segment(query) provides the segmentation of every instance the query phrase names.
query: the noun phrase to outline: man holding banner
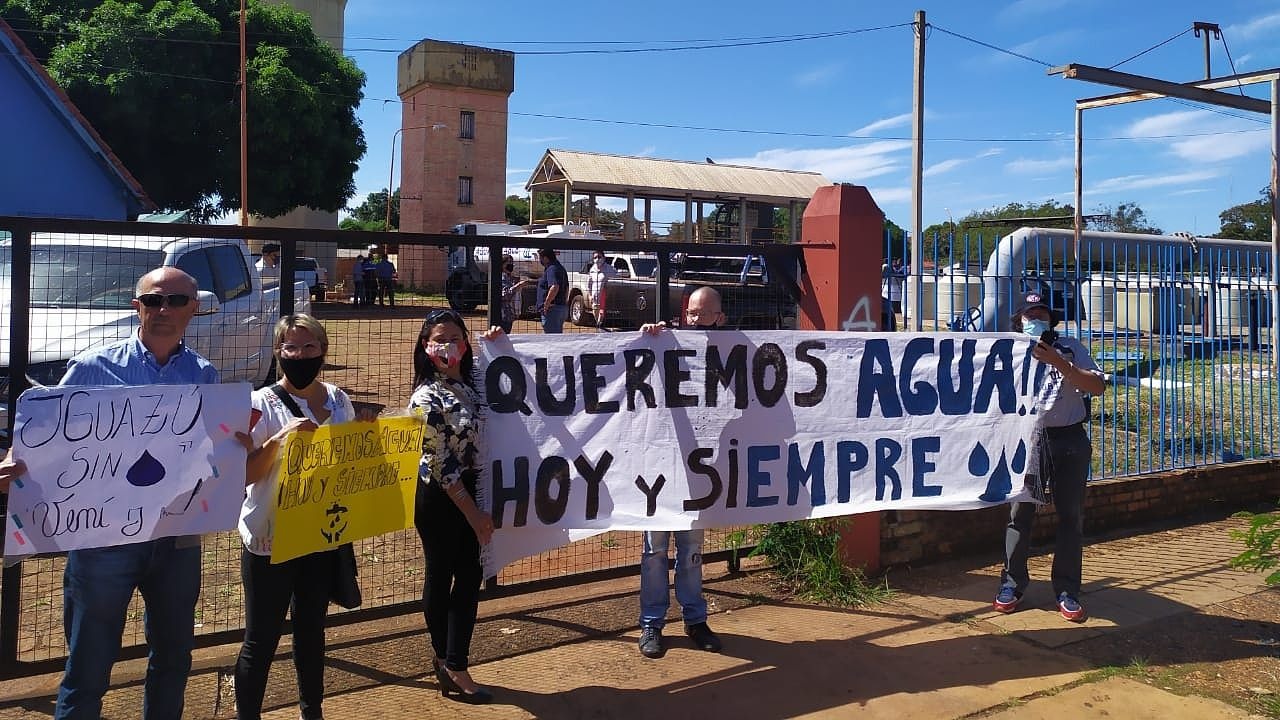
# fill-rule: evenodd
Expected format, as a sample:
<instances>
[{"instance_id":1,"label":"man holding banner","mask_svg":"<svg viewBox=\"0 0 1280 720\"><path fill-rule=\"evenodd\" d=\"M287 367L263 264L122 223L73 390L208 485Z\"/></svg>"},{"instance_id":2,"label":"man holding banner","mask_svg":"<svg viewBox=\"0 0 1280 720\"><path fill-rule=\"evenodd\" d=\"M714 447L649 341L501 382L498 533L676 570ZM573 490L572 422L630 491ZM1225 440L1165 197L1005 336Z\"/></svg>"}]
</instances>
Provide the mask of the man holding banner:
<instances>
[{"instance_id":1,"label":"man holding banner","mask_svg":"<svg viewBox=\"0 0 1280 720\"><path fill-rule=\"evenodd\" d=\"M720 652L722 645L720 639L707 625L707 604L702 592L702 565L703 529L675 531L645 531L641 563L640 616L641 635L639 641L640 652L646 657L657 658L664 654L662 635L670 602L668 587L668 557L671 535L676 543L675 588L677 599L681 604L686 633L700 649L710 652ZM705 330L725 329L726 320L720 296L715 289L703 286L690 293L685 310L685 326ZM641 331L655 336L665 330L668 324L662 322L642 326Z\"/></svg>"},{"instance_id":2,"label":"man holding banner","mask_svg":"<svg viewBox=\"0 0 1280 720\"><path fill-rule=\"evenodd\" d=\"M69 551L64 574L64 618L68 655L54 716L58 720L100 717L102 702L120 646L128 606L135 590L142 592L146 607L146 635L150 649L142 712L144 720L179 720L183 713L185 691L194 641L194 608L200 591L201 569L200 537L163 537L138 543ZM183 335L197 308L197 283L189 274L172 267L163 267L147 273L137 282L133 302L141 323L134 337L79 355L70 361L61 385L178 385L219 383L219 374L212 364L183 343Z\"/></svg>"}]
</instances>

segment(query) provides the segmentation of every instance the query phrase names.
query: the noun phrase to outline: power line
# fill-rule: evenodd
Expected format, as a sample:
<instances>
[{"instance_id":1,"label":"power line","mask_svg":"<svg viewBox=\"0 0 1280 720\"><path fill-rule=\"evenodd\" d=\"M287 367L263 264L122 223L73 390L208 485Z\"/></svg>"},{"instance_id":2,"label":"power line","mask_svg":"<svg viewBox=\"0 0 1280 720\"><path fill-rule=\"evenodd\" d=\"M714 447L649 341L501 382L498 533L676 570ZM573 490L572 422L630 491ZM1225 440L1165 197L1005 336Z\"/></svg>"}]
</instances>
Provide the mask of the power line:
<instances>
[{"instance_id":1,"label":"power line","mask_svg":"<svg viewBox=\"0 0 1280 720\"><path fill-rule=\"evenodd\" d=\"M1219 36L1224 46L1224 49L1228 58L1233 75L1239 75L1234 64L1224 32L1219 31ZM1245 95L1242 84L1237 80L1236 86L1239 93L1242 97Z\"/></svg>"},{"instance_id":2,"label":"power line","mask_svg":"<svg viewBox=\"0 0 1280 720\"><path fill-rule=\"evenodd\" d=\"M1025 60L1047 67L1053 67L1052 64L1017 52L1004 48L958 33L954 32L930 23L930 27L946 34L992 50Z\"/></svg>"},{"instance_id":3,"label":"power line","mask_svg":"<svg viewBox=\"0 0 1280 720\"><path fill-rule=\"evenodd\" d=\"M1114 69L1140 57L1192 31L1194 28L1188 28L1163 41L1110 66L1106 69Z\"/></svg>"},{"instance_id":4,"label":"power line","mask_svg":"<svg viewBox=\"0 0 1280 720\"><path fill-rule=\"evenodd\" d=\"M910 136L857 135L798 131L789 131L690 125L540 113L509 111L511 116L602 124L676 130L801 138L834 139L850 141L910 141ZM925 142L986 143L1017 143L1022 144L1071 142L1071 137L1059 137L1023 138L1003 137L928 137ZM1157 135L1106 136L1087 139L1095 141L1121 141L1175 139L1229 135L1264 131L1260 129ZM95 65L101 69L168 78L233 86L237 85L238 81L105 65ZM306 94L350 100L354 98L339 93L310 92ZM400 99L369 97L360 98L366 101L404 103ZM432 105L436 108L461 109L457 106ZM307 92L303 90L285 89L290 92Z\"/></svg>"},{"instance_id":5,"label":"power line","mask_svg":"<svg viewBox=\"0 0 1280 720\"><path fill-rule=\"evenodd\" d=\"M634 44L645 42L670 44L685 43L667 47L618 48L614 47L559 50L531 50L509 51L518 56L558 56L657 53L761 46L842 37L908 26L913 23L899 23L890 25L800 34L678 41L674 40L636 41L535 41L512 42L507 44L565 45L569 46ZM238 40L226 40L162 37L143 34L133 34L120 37L167 43L238 47ZM26 25L14 28L25 33L66 37L78 37L79 33L63 30L48 30ZM403 53L402 48L344 48L342 53ZM273 37L292 37L279 34L252 33L248 36L256 40L268 40ZM306 49L310 46L292 45L271 43L287 49ZM441 50L437 52L448 53L452 50Z\"/></svg>"}]
</instances>

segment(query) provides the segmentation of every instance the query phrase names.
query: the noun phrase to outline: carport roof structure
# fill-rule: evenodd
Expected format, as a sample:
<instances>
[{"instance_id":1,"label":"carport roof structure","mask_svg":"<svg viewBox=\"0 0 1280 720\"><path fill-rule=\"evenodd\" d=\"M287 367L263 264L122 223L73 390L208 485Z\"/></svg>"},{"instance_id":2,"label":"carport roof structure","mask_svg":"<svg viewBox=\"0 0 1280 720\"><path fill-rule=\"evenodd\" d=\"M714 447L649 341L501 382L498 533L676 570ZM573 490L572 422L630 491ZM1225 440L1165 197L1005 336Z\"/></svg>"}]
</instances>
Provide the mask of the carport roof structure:
<instances>
[{"instance_id":1,"label":"carport roof structure","mask_svg":"<svg viewBox=\"0 0 1280 720\"><path fill-rule=\"evenodd\" d=\"M560 149L548 149L525 185L526 190L540 192L568 191L574 195L630 196L664 200L706 202L746 201L785 206L792 202L807 202L818 188L832 183L819 173L722 164L651 158L616 155Z\"/></svg>"}]
</instances>

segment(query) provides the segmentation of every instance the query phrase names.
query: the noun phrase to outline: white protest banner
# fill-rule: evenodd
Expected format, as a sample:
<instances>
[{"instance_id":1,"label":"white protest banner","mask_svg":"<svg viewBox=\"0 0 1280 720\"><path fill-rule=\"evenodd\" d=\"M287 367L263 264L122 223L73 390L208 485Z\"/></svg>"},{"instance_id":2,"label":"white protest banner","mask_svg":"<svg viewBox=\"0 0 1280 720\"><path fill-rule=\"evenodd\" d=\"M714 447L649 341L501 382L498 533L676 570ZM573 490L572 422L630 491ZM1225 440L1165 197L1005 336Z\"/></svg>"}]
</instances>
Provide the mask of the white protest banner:
<instances>
[{"instance_id":1,"label":"white protest banner","mask_svg":"<svg viewBox=\"0 0 1280 720\"><path fill-rule=\"evenodd\" d=\"M56 386L29 389L19 397L12 447L13 456L24 461L28 472L10 488L5 559L66 550L112 546L158 538L227 530L236 526L244 494L246 450L235 438L235 431L248 433L250 385L244 383L216 385L157 385L137 387Z\"/></svg>"},{"instance_id":2,"label":"white protest banner","mask_svg":"<svg viewBox=\"0 0 1280 720\"><path fill-rule=\"evenodd\" d=\"M566 336L515 336L480 344L479 379L488 404L479 498L497 528L486 558L486 570L492 573L512 561L603 530L689 529L764 523L892 509L970 509L1026 498L1022 484L1035 422L1034 396L1047 368L1031 356L1032 338L1005 334L915 334L776 331L668 331L653 337L636 332Z\"/></svg>"}]
</instances>

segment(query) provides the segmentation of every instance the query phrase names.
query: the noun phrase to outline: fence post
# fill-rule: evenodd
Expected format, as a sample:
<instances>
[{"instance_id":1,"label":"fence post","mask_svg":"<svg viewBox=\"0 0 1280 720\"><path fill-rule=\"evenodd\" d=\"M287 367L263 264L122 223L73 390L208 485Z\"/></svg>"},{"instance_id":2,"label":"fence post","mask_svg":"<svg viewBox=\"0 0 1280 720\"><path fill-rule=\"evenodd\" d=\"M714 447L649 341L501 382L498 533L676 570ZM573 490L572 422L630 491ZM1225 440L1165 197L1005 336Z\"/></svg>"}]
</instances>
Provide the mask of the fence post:
<instances>
[{"instance_id":1,"label":"fence post","mask_svg":"<svg viewBox=\"0 0 1280 720\"><path fill-rule=\"evenodd\" d=\"M880 327L883 232L884 215L865 187L846 184L819 187L804 212L801 246L804 251L806 272L801 281L802 295L797 323L800 330L878 331ZM880 569L880 512L856 514L843 532L840 545L845 561L874 573Z\"/></svg>"},{"instance_id":2,"label":"fence post","mask_svg":"<svg viewBox=\"0 0 1280 720\"><path fill-rule=\"evenodd\" d=\"M272 324L283 317L294 314L295 298L294 288L296 263L296 241L292 239L280 241L281 248L279 273L280 279L278 290L279 301L278 317L272 319Z\"/></svg>"},{"instance_id":3,"label":"fence post","mask_svg":"<svg viewBox=\"0 0 1280 720\"><path fill-rule=\"evenodd\" d=\"M29 226L19 225L11 228L12 243L11 282L11 304L9 351L8 414L9 436L12 440L19 395L27 388L27 371L30 331L30 288L32 249L32 233ZM18 639L21 611L22 565L16 564L3 569L0 594L0 666L6 670L5 674L17 664ZM8 522L7 493L0 496L0 512L4 513L6 527ZM0 540L0 549L5 543ZM5 533L4 541L10 536Z\"/></svg>"}]
</instances>

